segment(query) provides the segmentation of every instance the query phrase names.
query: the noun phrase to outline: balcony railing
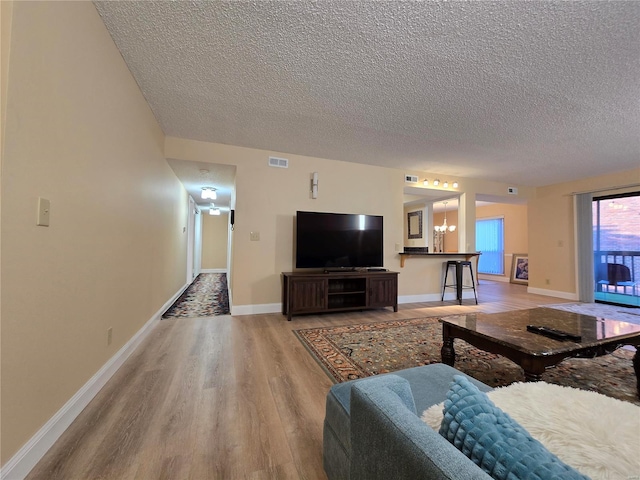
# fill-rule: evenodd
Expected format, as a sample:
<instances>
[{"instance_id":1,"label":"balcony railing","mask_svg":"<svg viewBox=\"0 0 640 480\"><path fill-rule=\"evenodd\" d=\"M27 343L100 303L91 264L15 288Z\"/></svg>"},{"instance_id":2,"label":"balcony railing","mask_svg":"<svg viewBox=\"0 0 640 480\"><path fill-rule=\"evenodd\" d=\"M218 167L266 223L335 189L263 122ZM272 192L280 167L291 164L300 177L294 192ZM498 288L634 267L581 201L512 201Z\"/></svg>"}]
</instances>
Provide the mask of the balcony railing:
<instances>
[{"instance_id":1,"label":"balcony railing","mask_svg":"<svg viewBox=\"0 0 640 480\"><path fill-rule=\"evenodd\" d=\"M640 297L640 251L594 251L595 284L596 300L604 294L610 298L610 294L615 295L618 299L607 298L604 300L611 300L634 305L640 304L640 299L636 300L629 299L625 301L623 297L618 297L618 295L633 297Z\"/></svg>"}]
</instances>

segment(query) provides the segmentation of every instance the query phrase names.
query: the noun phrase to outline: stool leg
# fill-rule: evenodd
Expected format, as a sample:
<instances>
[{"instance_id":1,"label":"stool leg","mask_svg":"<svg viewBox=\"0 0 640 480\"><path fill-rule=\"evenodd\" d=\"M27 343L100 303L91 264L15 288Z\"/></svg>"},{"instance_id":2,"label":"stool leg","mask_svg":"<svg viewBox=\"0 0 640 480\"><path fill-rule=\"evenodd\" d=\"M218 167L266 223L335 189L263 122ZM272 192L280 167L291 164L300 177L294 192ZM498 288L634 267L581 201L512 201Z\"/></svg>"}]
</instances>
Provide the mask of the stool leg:
<instances>
[{"instance_id":1,"label":"stool leg","mask_svg":"<svg viewBox=\"0 0 640 480\"><path fill-rule=\"evenodd\" d=\"M474 294L476 304L478 304L478 300L475 285L475 281L473 271L473 269L470 265L470 271L472 283Z\"/></svg>"},{"instance_id":2,"label":"stool leg","mask_svg":"<svg viewBox=\"0 0 640 480\"><path fill-rule=\"evenodd\" d=\"M446 266L445 276L443 284L443 286L441 300L442 301L444 300L444 296L445 292L446 284L448 276L449 269L449 265Z\"/></svg>"},{"instance_id":3,"label":"stool leg","mask_svg":"<svg viewBox=\"0 0 640 480\"><path fill-rule=\"evenodd\" d=\"M462 272L462 266L459 262L457 265L456 263L456 284L457 298L459 302L460 306L462 303L462 287L463 289L462 280L463 277Z\"/></svg>"}]
</instances>

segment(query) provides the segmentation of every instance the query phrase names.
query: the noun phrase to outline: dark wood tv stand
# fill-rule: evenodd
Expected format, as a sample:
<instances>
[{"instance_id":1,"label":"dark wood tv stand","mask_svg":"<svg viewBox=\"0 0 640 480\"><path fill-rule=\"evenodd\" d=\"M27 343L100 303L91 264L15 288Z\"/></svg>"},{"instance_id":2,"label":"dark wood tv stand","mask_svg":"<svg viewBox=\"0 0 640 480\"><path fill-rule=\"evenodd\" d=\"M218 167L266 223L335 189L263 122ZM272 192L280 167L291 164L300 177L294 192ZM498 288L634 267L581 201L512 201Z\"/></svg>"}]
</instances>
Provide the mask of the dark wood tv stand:
<instances>
[{"instance_id":1,"label":"dark wood tv stand","mask_svg":"<svg viewBox=\"0 0 640 480\"><path fill-rule=\"evenodd\" d=\"M380 271L368 271L326 272L313 272L309 273L297 272L283 272L282 305L282 312L290 322L293 315L368 309L376 308L393 307L394 312L398 312L397 289L397 282L398 272Z\"/></svg>"}]
</instances>

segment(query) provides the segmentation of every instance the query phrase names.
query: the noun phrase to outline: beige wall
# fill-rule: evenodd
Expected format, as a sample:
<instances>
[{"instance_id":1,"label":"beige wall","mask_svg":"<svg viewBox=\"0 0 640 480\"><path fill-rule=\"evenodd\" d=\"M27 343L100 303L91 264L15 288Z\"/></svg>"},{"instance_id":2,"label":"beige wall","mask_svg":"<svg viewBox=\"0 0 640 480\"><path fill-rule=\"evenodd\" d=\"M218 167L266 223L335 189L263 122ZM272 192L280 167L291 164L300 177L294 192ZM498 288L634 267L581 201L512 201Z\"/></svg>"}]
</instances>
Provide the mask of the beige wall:
<instances>
[{"instance_id":1,"label":"beige wall","mask_svg":"<svg viewBox=\"0 0 640 480\"><path fill-rule=\"evenodd\" d=\"M428 247L431 243L429 236L429 221L427 209L425 205L419 206L405 206L404 209L403 232L404 246L415 247ZM417 238L408 239L408 214L413 212L422 212L422 238L416 239Z\"/></svg>"},{"instance_id":2,"label":"beige wall","mask_svg":"<svg viewBox=\"0 0 640 480\"><path fill-rule=\"evenodd\" d=\"M398 293L406 298L440 292L442 259L411 258L401 270L395 244L402 245L404 237L403 189L405 172L432 178L430 173L404 171L324 159L173 138L165 138L91 2L20 2L12 5L2 1L2 81L4 132L2 167L1 349L2 374L1 413L2 464L6 462L164 304L184 283L186 275L186 227L187 196L163 157L236 165L236 229L233 236L231 280L234 306L277 305L280 301L280 272L293 269L293 220L296 210L351 212L384 215L385 267L400 272ZM572 191L608 188L640 181L640 169L623 173L538 189L519 187L520 193L529 199L528 223L531 270L530 287L541 287L562 292L575 292ZM472 209L477 195L506 195L506 184L458 178L461 203ZM476 215L461 215L455 220L452 212L447 219L465 229L460 250L472 250ZM40 196L51 199L51 227L35 227L36 200ZM270 168L266 165L270 153L291 159L289 169ZM310 199L309 180L312 172L319 172L319 199ZM113 345L106 346L106 330L113 327ZM249 241L250 231L260 232L260 242Z\"/></svg>"},{"instance_id":3,"label":"beige wall","mask_svg":"<svg viewBox=\"0 0 640 480\"><path fill-rule=\"evenodd\" d=\"M515 253L528 253L528 207L524 205L496 204L486 205L476 208L476 218L479 219L497 217L504 217L504 247L505 251L504 262L504 277L510 277L512 261L512 255Z\"/></svg>"},{"instance_id":4,"label":"beige wall","mask_svg":"<svg viewBox=\"0 0 640 480\"><path fill-rule=\"evenodd\" d=\"M444 236L444 252L456 252L460 251L458 247L459 245L459 231L458 210L449 210L446 214L448 226L455 225L457 229L453 232L447 232ZM444 221L444 212L437 213L434 213L434 225L442 225ZM462 251L468 251L475 252L475 244L469 249L462 249Z\"/></svg>"},{"instance_id":5,"label":"beige wall","mask_svg":"<svg viewBox=\"0 0 640 480\"><path fill-rule=\"evenodd\" d=\"M394 244L403 242L403 175L401 171L391 169L310 157L166 137L165 155L170 158L236 165L236 208L232 266L232 289L234 307L280 303L281 297L281 272L293 270L293 220L297 210L384 215L385 267L394 270L399 269L399 257L394 251ZM289 158L289 169L275 168L267 166L269 154ZM317 200L312 199L309 191L310 179L313 172L318 172L320 186ZM251 231L260 233L260 241L250 241Z\"/></svg>"},{"instance_id":6,"label":"beige wall","mask_svg":"<svg viewBox=\"0 0 640 480\"><path fill-rule=\"evenodd\" d=\"M555 292L563 292L577 297L575 246L574 209L572 193L588 192L611 189L617 189L610 193L622 192L619 187L636 184L628 190L637 190L640 183L640 168L629 171L616 173L538 188L536 196L529 204L528 214L529 246L529 261L530 269L529 290L549 290Z\"/></svg>"},{"instance_id":7,"label":"beige wall","mask_svg":"<svg viewBox=\"0 0 640 480\"><path fill-rule=\"evenodd\" d=\"M17 2L13 5L4 150L2 161L2 255L1 431L3 464L53 416L185 283L187 194L165 161L163 153L164 137L149 108L91 2ZM51 226L36 227L36 204L39 196L51 200ZM107 346L107 328L113 328L113 343ZM5 68L5 32L3 27L2 64Z\"/></svg>"},{"instance_id":8,"label":"beige wall","mask_svg":"<svg viewBox=\"0 0 640 480\"><path fill-rule=\"evenodd\" d=\"M219 216L213 216L208 214L206 210L202 213L202 269L227 269L228 235L228 229L229 215L223 213Z\"/></svg>"},{"instance_id":9,"label":"beige wall","mask_svg":"<svg viewBox=\"0 0 640 480\"><path fill-rule=\"evenodd\" d=\"M393 271L399 271L399 293L403 300L425 301L428 295L438 297L441 285L442 259L420 258L409 258L401 269L396 247L403 245L406 235L404 201L404 171L400 170L269 151L167 137L165 145L165 157L187 160L236 165L236 222L232 245L231 285L234 309L245 306L278 306L281 299L281 272L293 270L293 219L297 210L376 214L384 216L384 266ZM507 185L484 181L467 180L460 181L460 189L467 188L473 193L461 195L462 200L475 199L476 193L506 196ZM282 156L290 160L288 169L268 167L268 155ZM310 197L309 184L312 172L319 172L319 195L315 200ZM250 231L260 232L260 242L249 241ZM470 227L475 233L475 214L465 220ZM520 188L521 194L529 196L533 194L533 189ZM459 217L447 215L451 224ZM475 204L470 203L475 213Z\"/></svg>"}]
</instances>

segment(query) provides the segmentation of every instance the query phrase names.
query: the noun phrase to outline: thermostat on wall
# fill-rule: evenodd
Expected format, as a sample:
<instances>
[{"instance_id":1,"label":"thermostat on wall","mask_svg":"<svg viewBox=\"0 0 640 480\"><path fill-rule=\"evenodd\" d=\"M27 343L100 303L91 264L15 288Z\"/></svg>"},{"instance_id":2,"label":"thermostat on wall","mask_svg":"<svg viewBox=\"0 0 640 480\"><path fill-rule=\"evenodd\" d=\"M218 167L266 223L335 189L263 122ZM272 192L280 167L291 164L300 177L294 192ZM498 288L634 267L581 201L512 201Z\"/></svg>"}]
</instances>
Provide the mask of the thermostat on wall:
<instances>
[{"instance_id":1,"label":"thermostat on wall","mask_svg":"<svg viewBox=\"0 0 640 480\"><path fill-rule=\"evenodd\" d=\"M508 194L517 195L518 193L518 188L516 187L508 187L507 192L508 190Z\"/></svg>"}]
</instances>

